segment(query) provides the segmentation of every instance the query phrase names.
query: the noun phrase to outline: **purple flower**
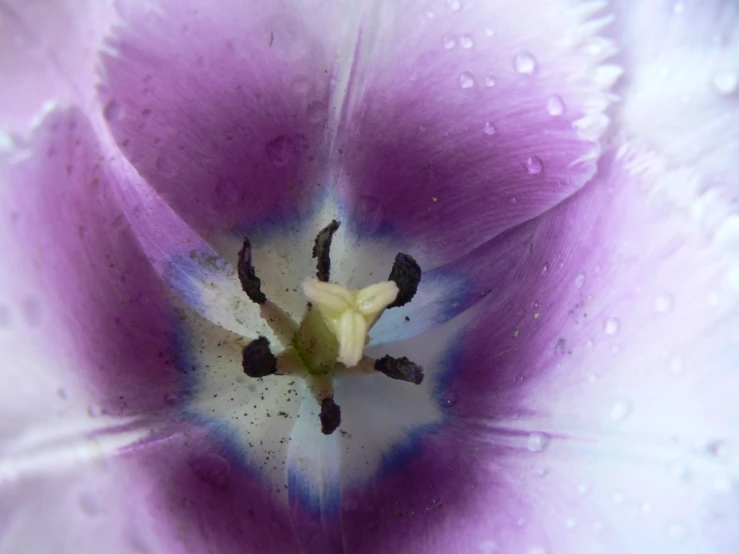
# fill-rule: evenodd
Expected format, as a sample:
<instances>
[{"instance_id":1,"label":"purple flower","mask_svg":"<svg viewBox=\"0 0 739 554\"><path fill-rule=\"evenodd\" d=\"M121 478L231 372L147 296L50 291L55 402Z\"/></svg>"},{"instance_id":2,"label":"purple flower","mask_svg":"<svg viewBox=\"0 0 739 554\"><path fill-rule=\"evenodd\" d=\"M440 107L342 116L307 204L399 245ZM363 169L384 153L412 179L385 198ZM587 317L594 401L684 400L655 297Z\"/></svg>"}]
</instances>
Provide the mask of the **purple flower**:
<instances>
[{"instance_id":1,"label":"purple flower","mask_svg":"<svg viewBox=\"0 0 739 554\"><path fill-rule=\"evenodd\" d=\"M2 97L0 232L5 260L0 275L0 326L3 418L0 427L0 552L449 553L734 552L739 545L737 488L739 225L737 215L739 12L731 2L510 0L352 1L118 1L114 7L91 1L13 2L0 5ZM316 255L336 287L304 279L316 275L315 236L334 219L342 224ZM418 262L422 276L416 294L395 264ZM380 282L363 296L350 292Z\"/></svg>"}]
</instances>

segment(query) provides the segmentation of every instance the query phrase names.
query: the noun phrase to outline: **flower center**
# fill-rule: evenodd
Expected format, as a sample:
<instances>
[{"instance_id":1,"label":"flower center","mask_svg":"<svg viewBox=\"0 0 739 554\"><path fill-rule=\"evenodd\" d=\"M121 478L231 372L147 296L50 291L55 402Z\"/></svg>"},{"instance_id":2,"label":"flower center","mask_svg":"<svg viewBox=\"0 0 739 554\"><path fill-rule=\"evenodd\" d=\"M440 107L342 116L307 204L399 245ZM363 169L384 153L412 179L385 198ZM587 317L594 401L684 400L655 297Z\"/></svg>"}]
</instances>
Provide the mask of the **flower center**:
<instances>
[{"instance_id":1,"label":"flower center","mask_svg":"<svg viewBox=\"0 0 739 554\"><path fill-rule=\"evenodd\" d=\"M251 300L260 306L262 318L269 324L285 349L277 356L272 353L268 338L261 336L244 347L242 364L245 373L252 378L262 378L269 375L287 375L304 377L321 409L320 416L323 434L332 434L341 423L341 411L334 401L332 375L337 374L364 374L379 372L391 378L420 385L423 379L423 369L405 357L397 358L386 356L376 360L364 355L364 348L368 341L368 332L386 309L402 306L410 301L415 294L421 279L420 267L410 255L399 253L396 257L388 280L357 290L350 290L341 285L329 282L331 241L340 224L334 220L317 235L312 256L317 259L316 278L305 278L301 288L309 301L306 313L299 326L261 291L261 280L256 276L251 257L251 241L246 237L238 257L238 274L244 291Z\"/></svg>"}]
</instances>

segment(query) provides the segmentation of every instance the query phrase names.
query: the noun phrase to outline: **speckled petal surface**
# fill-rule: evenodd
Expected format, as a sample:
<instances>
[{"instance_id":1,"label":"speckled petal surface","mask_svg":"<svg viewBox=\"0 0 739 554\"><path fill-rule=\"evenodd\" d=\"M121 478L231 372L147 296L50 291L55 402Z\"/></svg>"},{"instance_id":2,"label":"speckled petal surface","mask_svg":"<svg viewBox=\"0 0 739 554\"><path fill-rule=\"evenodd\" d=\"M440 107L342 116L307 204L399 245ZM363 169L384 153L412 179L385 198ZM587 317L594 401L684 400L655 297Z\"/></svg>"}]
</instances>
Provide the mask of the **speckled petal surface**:
<instances>
[{"instance_id":1,"label":"speckled petal surface","mask_svg":"<svg viewBox=\"0 0 739 554\"><path fill-rule=\"evenodd\" d=\"M457 257L507 229L537 215L574 193L593 175L600 148L597 142L608 121L603 112L609 101L605 93L621 70L604 62L616 50L611 42L597 35L609 21L602 2L503 2L433 0L425 2L376 2L365 12L333 159L338 167L340 192L360 230L394 234L423 251L416 254L427 269Z\"/></svg>"},{"instance_id":2,"label":"speckled petal surface","mask_svg":"<svg viewBox=\"0 0 739 554\"><path fill-rule=\"evenodd\" d=\"M345 495L343 519L349 551L464 552L732 552L739 540L732 522L739 507L735 479L738 410L731 391L736 390L737 322L736 245L704 232L692 213L673 201L669 193L676 187L688 187L696 172L688 168L670 168L657 156L627 147L607 153L595 182L548 214L511 232L510 258L525 257L527 261L518 278L504 287L492 282L490 297L480 304L460 346L460 356L445 389L448 424L422 446L417 458L370 490ZM502 258L494 263L513 264Z\"/></svg>"},{"instance_id":3,"label":"speckled petal surface","mask_svg":"<svg viewBox=\"0 0 739 554\"><path fill-rule=\"evenodd\" d=\"M110 42L111 51L104 61L102 96L109 127L133 165L195 231L214 241L230 233L241 234L247 226L285 221L305 214L327 186L320 171L325 158L332 74L337 50L334 38L341 36L342 20L335 20L329 1L301 2L288 1L252 3L232 1L205 4L164 0L152 5L131 2L123 14L124 23ZM336 31L326 36L321 26L329 25Z\"/></svg>"},{"instance_id":4,"label":"speckled petal surface","mask_svg":"<svg viewBox=\"0 0 739 554\"><path fill-rule=\"evenodd\" d=\"M95 391L95 413L122 416L155 412L166 408L165 395L178 392L178 378L174 363L174 327L170 296L142 252L116 199L116 181L108 171L96 139L85 117L73 109L54 112L35 130L29 148L3 160L3 241L7 258L2 274L3 311L6 315L1 337L11 355L3 360L2 371L17 386L5 405L19 411L21 425L31 424L36 418L32 413L42 399L34 397L41 390L34 388L44 374L53 374L56 387L50 391L43 388L50 404L61 403L67 389Z\"/></svg>"}]
</instances>

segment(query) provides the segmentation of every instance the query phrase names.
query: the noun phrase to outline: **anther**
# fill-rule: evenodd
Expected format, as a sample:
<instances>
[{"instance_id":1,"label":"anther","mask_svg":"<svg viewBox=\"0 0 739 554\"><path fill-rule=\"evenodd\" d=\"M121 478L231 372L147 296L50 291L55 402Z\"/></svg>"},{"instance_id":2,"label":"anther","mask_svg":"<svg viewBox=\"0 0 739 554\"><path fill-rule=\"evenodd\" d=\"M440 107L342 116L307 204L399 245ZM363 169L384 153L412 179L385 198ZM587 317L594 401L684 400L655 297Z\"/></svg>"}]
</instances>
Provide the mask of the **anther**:
<instances>
[{"instance_id":1,"label":"anther","mask_svg":"<svg viewBox=\"0 0 739 554\"><path fill-rule=\"evenodd\" d=\"M395 258L393 266L388 280L395 282L399 290L398 294L394 302L386 307L388 308L399 307L409 303L416 293L422 276L421 268L414 258L407 254L398 253Z\"/></svg>"},{"instance_id":2,"label":"anther","mask_svg":"<svg viewBox=\"0 0 739 554\"><path fill-rule=\"evenodd\" d=\"M423 368L417 364L411 361L407 357L395 358L387 355L375 361L374 365L374 369L393 379L404 381L420 385L424 377Z\"/></svg>"},{"instance_id":3,"label":"anther","mask_svg":"<svg viewBox=\"0 0 739 554\"><path fill-rule=\"evenodd\" d=\"M248 344L243 350L242 366L246 375L255 378L260 378L277 373L277 360L270 350L270 341L266 338L261 336Z\"/></svg>"},{"instance_id":4,"label":"anther","mask_svg":"<svg viewBox=\"0 0 739 554\"><path fill-rule=\"evenodd\" d=\"M237 267L239 279L243 290L252 301L258 304L263 304L268 300L261 290L261 281L256 275L252 262L251 244L249 238L244 238L243 244L238 256L238 262Z\"/></svg>"},{"instance_id":5,"label":"anther","mask_svg":"<svg viewBox=\"0 0 739 554\"><path fill-rule=\"evenodd\" d=\"M312 253L312 257L317 259L317 278L321 281L328 282L330 275L330 249L333 236L341 223L333 219L327 226L320 231L316 237Z\"/></svg>"}]
</instances>

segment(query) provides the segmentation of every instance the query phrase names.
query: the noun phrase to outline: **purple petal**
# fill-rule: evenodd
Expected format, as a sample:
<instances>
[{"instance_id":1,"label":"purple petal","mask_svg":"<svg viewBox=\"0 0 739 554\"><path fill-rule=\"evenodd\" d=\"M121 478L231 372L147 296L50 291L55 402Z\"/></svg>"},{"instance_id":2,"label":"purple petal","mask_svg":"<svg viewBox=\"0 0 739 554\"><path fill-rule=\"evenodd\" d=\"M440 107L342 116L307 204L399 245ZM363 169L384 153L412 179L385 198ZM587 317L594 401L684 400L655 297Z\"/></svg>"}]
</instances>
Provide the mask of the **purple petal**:
<instances>
[{"instance_id":1,"label":"purple petal","mask_svg":"<svg viewBox=\"0 0 739 554\"><path fill-rule=\"evenodd\" d=\"M723 0L709 0L698 2L663 0L648 2L621 0L615 3L618 19L614 30L619 34L624 65L630 68L629 79L624 81L621 92L625 101L617 115L618 123L628 131L641 137L676 163L697 165L706 179L734 183L739 165L739 136L736 131L739 124L739 7L735 2Z\"/></svg>"},{"instance_id":2,"label":"purple petal","mask_svg":"<svg viewBox=\"0 0 739 554\"><path fill-rule=\"evenodd\" d=\"M183 549L188 552L255 553L278 554L298 551L287 510L272 492L240 466L240 461L215 441L211 440L203 429L185 427L178 434L131 450L130 457L138 469L139 483L135 486L147 490L146 503L142 507L153 521L155 535L163 545L163 552L178 552Z\"/></svg>"},{"instance_id":3,"label":"purple petal","mask_svg":"<svg viewBox=\"0 0 739 554\"><path fill-rule=\"evenodd\" d=\"M439 396L448 413L448 425L437 434L424 440L416 459L371 490L349 491L343 498L346 547L352 551L590 552L607 551L733 552L739 540L732 522L739 507L732 480L739 413L736 407L737 245L720 232L709 239L670 196L676 188L690 187L695 173L686 169L669 170L662 159L626 147L608 154L597 181L537 221L512 231L507 255L492 263L517 268L516 258L525 258L516 278L495 289L474 311L476 317L460 347L456 370Z\"/></svg>"},{"instance_id":4,"label":"purple petal","mask_svg":"<svg viewBox=\"0 0 739 554\"><path fill-rule=\"evenodd\" d=\"M455 258L516 224L536 216L575 192L593 175L599 151L598 139L608 120L602 112L609 102L603 92L618 74L617 69L599 64L615 50L612 43L596 35L606 21L591 18L603 6L583 3L574 7L558 2L473 2L455 1L420 5L414 2L377 4L363 30L338 140L342 172L339 179L342 195L364 231L383 229L404 238L425 267Z\"/></svg>"},{"instance_id":5,"label":"purple petal","mask_svg":"<svg viewBox=\"0 0 739 554\"><path fill-rule=\"evenodd\" d=\"M6 0L0 6L0 25L3 31L0 37L0 73L7 85L0 88L0 129L22 134L36 113L48 102L66 103L72 101L86 107L93 104L95 93L95 65L98 47L115 19L112 3L92 0L57 0L53 2L14 0Z\"/></svg>"},{"instance_id":6,"label":"purple petal","mask_svg":"<svg viewBox=\"0 0 739 554\"><path fill-rule=\"evenodd\" d=\"M116 200L115 186L89 124L77 110L52 113L34 134L28 151L16 153L15 163L3 164L5 226L6 256L2 287L10 320L3 338L17 346L3 365L3 373L14 373L13 365L36 360L25 379L28 384L34 371L55 375L59 387L77 387L77 377L85 388L94 385L98 414L127 415L166 409L165 395L178 392L175 358L174 316L167 293L141 250ZM37 401L24 408L20 397L13 404L30 411Z\"/></svg>"},{"instance_id":7,"label":"purple petal","mask_svg":"<svg viewBox=\"0 0 739 554\"><path fill-rule=\"evenodd\" d=\"M320 16L313 7L289 2L246 3L232 1L215 3L161 1L155 10L136 4L124 14L125 23L111 43L116 53L106 57L103 93L107 121L120 146L140 173L196 231L207 239L273 219L280 214L292 218L304 213L326 185L319 171L325 156L325 137L328 119L329 85L335 47L323 40L323 27L333 21L323 12L320 34L315 19Z\"/></svg>"}]
</instances>

